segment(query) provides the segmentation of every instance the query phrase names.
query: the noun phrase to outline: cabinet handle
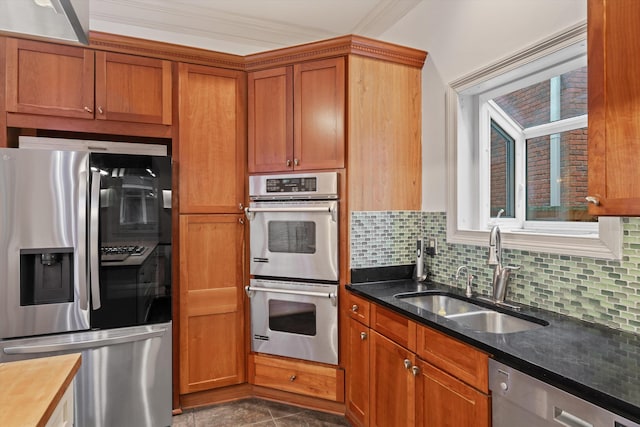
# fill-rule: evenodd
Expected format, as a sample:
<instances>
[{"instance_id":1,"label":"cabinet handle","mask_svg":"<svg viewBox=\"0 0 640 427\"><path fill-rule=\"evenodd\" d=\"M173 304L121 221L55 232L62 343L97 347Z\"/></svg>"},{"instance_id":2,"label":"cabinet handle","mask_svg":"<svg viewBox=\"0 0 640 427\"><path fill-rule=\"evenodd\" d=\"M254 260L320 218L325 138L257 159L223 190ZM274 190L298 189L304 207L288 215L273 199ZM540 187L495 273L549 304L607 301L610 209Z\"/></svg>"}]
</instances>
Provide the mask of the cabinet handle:
<instances>
[{"instance_id":1,"label":"cabinet handle","mask_svg":"<svg viewBox=\"0 0 640 427\"><path fill-rule=\"evenodd\" d=\"M411 367L411 371L414 377L417 377L420 372L420 371L419 367L418 367L414 365L414 366Z\"/></svg>"},{"instance_id":2,"label":"cabinet handle","mask_svg":"<svg viewBox=\"0 0 640 427\"><path fill-rule=\"evenodd\" d=\"M239 203L239 209L241 212L244 208L243 203Z\"/></svg>"},{"instance_id":3,"label":"cabinet handle","mask_svg":"<svg viewBox=\"0 0 640 427\"><path fill-rule=\"evenodd\" d=\"M102 114L100 115L104 114L103 108L100 106L98 106L98 110L99 114Z\"/></svg>"},{"instance_id":4,"label":"cabinet handle","mask_svg":"<svg viewBox=\"0 0 640 427\"><path fill-rule=\"evenodd\" d=\"M242 218L239 218L238 220L240 224L244 224L245 222L244 223L244 218L240 217Z\"/></svg>"},{"instance_id":5,"label":"cabinet handle","mask_svg":"<svg viewBox=\"0 0 640 427\"><path fill-rule=\"evenodd\" d=\"M365 332L361 332L360 335L361 340L363 340L363 341L367 339L367 333Z\"/></svg>"},{"instance_id":6,"label":"cabinet handle","mask_svg":"<svg viewBox=\"0 0 640 427\"><path fill-rule=\"evenodd\" d=\"M294 158L294 166L299 166L299 162L300 163L298 158Z\"/></svg>"},{"instance_id":7,"label":"cabinet handle","mask_svg":"<svg viewBox=\"0 0 640 427\"><path fill-rule=\"evenodd\" d=\"M286 161L286 166L289 167L291 166L291 161L292 160L288 159Z\"/></svg>"},{"instance_id":8,"label":"cabinet handle","mask_svg":"<svg viewBox=\"0 0 640 427\"><path fill-rule=\"evenodd\" d=\"M295 374L293 375L291 375L289 379L291 381L289 382L294 382L296 379L297 378Z\"/></svg>"},{"instance_id":9,"label":"cabinet handle","mask_svg":"<svg viewBox=\"0 0 640 427\"><path fill-rule=\"evenodd\" d=\"M359 309L358 305L354 304L351 309L353 311L351 312L357 313Z\"/></svg>"},{"instance_id":10,"label":"cabinet handle","mask_svg":"<svg viewBox=\"0 0 640 427\"><path fill-rule=\"evenodd\" d=\"M411 369L412 365L412 363L409 359L405 359L404 362L404 367L407 369Z\"/></svg>"},{"instance_id":11,"label":"cabinet handle","mask_svg":"<svg viewBox=\"0 0 640 427\"><path fill-rule=\"evenodd\" d=\"M90 108L86 106L85 105L84 110L89 113L93 113L93 110Z\"/></svg>"},{"instance_id":12,"label":"cabinet handle","mask_svg":"<svg viewBox=\"0 0 640 427\"><path fill-rule=\"evenodd\" d=\"M591 203L595 205L595 206L599 206L600 204L599 197L592 196L588 196L584 199L589 203Z\"/></svg>"}]
</instances>

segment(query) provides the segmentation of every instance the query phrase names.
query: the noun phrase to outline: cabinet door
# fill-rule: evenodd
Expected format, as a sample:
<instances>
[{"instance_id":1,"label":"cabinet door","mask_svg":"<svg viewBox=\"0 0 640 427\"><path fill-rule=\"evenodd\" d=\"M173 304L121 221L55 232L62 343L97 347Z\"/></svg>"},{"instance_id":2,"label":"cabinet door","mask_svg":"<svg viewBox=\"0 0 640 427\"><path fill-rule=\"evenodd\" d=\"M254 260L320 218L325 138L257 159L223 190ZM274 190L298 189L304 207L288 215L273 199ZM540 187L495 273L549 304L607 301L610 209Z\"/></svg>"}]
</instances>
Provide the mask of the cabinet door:
<instances>
[{"instance_id":1,"label":"cabinet door","mask_svg":"<svg viewBox=\"0 0 640 427\"><path fill-rule=\"evenodd\" d=\"M254 72L248 74L248 168L250 173L259 172L284 171L293 169L293 72L292 67L282 67L274 69Z\"/></svg>"},{"instance_id":2,"label":"cabinet door","mask_svg":"<svg viewBox=\"0 0 640 427\"><path fill-rule=\"evenodd\" d=\"M369 348L370 338L370 329L352 318L347 320L348 326L347 331L346 368L346 412L350 420L361 426L369 426L369 383L370 352Z\"/></svg>"},{"instance_id":3,"label":"cabinet door","mask_svg":"<svg viewBox=\"0 0 640 427\"><path fill-rule=\"evenodd\" d=\"M94 52L84 48L38 42L26 40L8 38L6 45L6 107L9 112L93 119L94 93Z\"/></svg>"},{"instance_id":4,"label":"cabinet door","mask_svg":"<svg viewBox=\"0 0 640 427\"><path fill-rule=\"evenodd\" d=\"M180 322L179 326L180 376L180 393L185 394L245 382L245 361L243 299L243 255L244 227L241 215L180 215Z\"/></svg>"},{"instance_id":5,"label":"cabinet door","mask_svg":"<svg viewBox=\"0 0 640 427\"><path fill-rule=\"evenodd\" d=\"M243 209L246 160L246 118L245 114L246 90L246 80L243 72L186 64L179 64L179 138L178 142L179 182L179 204L181 213L237 213Z\"/></svg>"},{"instance_id":6,"label":"cabinet door","mask_svg":"<svg viewBox=\"0 0 640 427\"><path fill-rule=\"evenodd\" d=\"M640 95L640 56L630 53L640 51L640 27L636 21L640 13L640 3L636 0L588 0L588 108L589 112L588 171L588 183L589 195L599 200L599 205L590 204L589 213L595 215L613 215L640 216L640 174L637 160L640 149Z\"/></svg>"},{"instance_id":7,"label":"cabinet door","mask_svg":"<svg viewBox=\"0 0 640 427\"><path fill-rule=\"evenodd\" d=\"M105 52L96 52L96 69L95 73L96 83L96 99L95 106L97 119L171 125L171 61Z\"/></svg>"},{"instance_id":8,"label":"cabinet door","mask_svg":"<svg viewBox=\"0 0 640 427\"><path fill-rule=\"evenodd\" d=\"M344 167L345 140L345 72L344 57L308 62L294 65L294 168L298 170L327 169L340 168Z\"/></svg>"},{"instance_id":9,"label":"cabinet door","mask_svg":"<svg viewBox=\"0 0 640 427\"><path fill-rule=\"evenodd\" d=\"M411 369L415 363L415 355L399 345L372 330L371 329L370 357L370 425L376 427L402 426L410 427L415 425L415 380Z\"/></svg>"},{"instance_id":10,"label":"cabinet door","mask_svg":"<svg viewBox=\"0 0 640 427\"><path fill-rule=\"evenodd\" d=\"M469 426L480 427L490 427L490 397L467 385L418 358L417 365L419 372L416 381L416 418L418 426L427 427Z\"/></svg>"}]
</instances>

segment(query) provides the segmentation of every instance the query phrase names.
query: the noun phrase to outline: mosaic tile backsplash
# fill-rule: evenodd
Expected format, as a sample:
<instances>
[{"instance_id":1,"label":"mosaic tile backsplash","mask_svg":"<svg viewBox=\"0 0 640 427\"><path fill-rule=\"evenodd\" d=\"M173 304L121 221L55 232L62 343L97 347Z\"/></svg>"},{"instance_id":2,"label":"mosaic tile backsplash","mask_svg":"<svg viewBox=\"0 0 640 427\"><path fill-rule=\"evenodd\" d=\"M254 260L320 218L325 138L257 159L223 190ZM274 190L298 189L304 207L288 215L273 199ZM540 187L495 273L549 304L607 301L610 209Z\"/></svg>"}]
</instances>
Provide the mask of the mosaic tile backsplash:
<instances>
[{"instance_id":1,"label":"mosaic tile backsplash","mask_svg":"<svg viewBox=\"0 0 640 427\"><path fill-rule=\"evenodd\" d=\"M526 251L503 249L503 263L524 267L511 276L506 299L579 318L583 320L606 325L613 328L640 333L640 218L623 218L623 259L618 261ZM474 291L484 294L490 294L493 269L486 264L488 250L486 246L451 244L446 243L446 214L438 212L402 211L384 211L380 212L353 212L351 218L351 268L362 268L409 264L415 263L415 242L418 237L436 237L438 241L438 255L425 258L425 266L428 270L430 279L442 283L464 288L464 279L455 280L455 271L461 265L466 265L474 276Z\"/></svg>"}]
</instances>

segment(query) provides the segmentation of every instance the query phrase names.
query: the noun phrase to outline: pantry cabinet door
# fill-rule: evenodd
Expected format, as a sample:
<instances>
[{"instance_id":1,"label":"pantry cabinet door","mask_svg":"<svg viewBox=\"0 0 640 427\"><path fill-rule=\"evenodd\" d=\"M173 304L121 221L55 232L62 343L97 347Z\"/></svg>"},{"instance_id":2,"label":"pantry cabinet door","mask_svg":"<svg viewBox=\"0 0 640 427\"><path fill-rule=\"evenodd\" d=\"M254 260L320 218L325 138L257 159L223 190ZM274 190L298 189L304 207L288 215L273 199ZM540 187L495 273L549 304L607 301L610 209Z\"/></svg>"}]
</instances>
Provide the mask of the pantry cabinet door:
<instances>
[{"instance_id":1,"label":"pantry cabinet door","mask_svg":"<svg viewBox=\"0 0 640 427\"><path fill-rule=\"evenodd\" d=\"M246 75L242 72L188 64L179 64L179 136L178 141L179 183L179 201L180 213L237 213L242 211L245 194L244 186L246 165Z\"/></svg>"},{"instance_id":2,"label":"pantry cabinet door","mask_svg":"<svg viewBox=\"0 0 640 427\"><path fill-rule=\"evenodd\" d=\"M180 393L184 394L246 382L243 295L243 273L244 221L242 215L180 215L180 320L179 324L180 378Z\"/></svg>"}]
</instances>

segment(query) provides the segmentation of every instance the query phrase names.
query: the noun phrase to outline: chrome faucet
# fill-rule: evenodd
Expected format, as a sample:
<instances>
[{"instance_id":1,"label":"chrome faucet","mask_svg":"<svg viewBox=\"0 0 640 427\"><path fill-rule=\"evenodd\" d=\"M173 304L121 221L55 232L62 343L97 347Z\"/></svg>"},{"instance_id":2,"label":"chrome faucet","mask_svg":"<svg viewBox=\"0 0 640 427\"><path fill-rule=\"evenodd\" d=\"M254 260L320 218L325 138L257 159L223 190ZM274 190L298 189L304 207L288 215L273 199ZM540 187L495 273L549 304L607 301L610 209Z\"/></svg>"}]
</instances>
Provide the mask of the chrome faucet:
<instances>
[{"instance_id":1,"label":"chrome faucet","mask_svg":"<svg viewBox=\"0 0 640 427\"><path fill-rule=\"evenodd\" d=\"M518 266L502 266L502 259L501 233L498 225L494 225L491 229L489 243L489 255L487 263L489 265L494 266L494 271L492 284L493 298L494 302L503 303L505 298L508 281L512 272L521 268Z\"/></svg>"},{"instance_id":2,"label":"chrome faucet","mask_svg":"<svg viewBox=\"0 0 640 427\"><path fill-rule=\"evenodd\" d=\"M456 272L455 279L458 280L463 270L467 273L466 282L466 290L465 295L469 298L473 297L472 284L474 277L473 275L469 273L469 268L465 265L461 265L463 266L459 266Z\"/></svg>"}]
</instances>

